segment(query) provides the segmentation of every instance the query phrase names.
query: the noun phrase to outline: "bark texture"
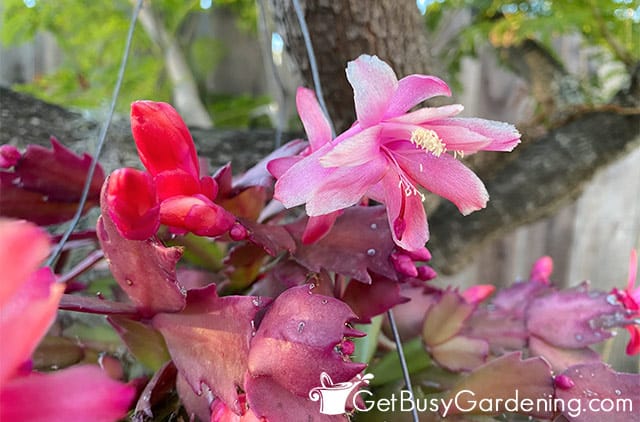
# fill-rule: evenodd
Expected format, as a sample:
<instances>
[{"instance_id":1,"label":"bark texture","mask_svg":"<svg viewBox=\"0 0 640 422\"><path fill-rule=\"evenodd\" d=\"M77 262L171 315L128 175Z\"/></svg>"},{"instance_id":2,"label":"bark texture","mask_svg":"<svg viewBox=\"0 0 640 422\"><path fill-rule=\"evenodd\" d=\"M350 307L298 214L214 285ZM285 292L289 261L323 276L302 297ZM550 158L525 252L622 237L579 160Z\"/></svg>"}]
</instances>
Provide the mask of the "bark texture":
<instances>
[{"instance_id":1,"label":"bark texture","mask_svg":"<svg viewBox=\"0 0 640 422\"><path fill-rule=\"evenodd\" d=\"M628 106L639 99L637 78L640 72L636 72L635 82L630 89L620 93L617 99L628 107L612 106L580 113L548 133L519 147L511 159L486 174L484 179L491 197L487 208L463 218L451 203L444 201L429 217L431 237L429 245L434 255L434 263L438 270L448 273L456 271L489 239L515 227L549 215L576 196L597 171L632 149L640 146L640 110ZM23 147L30 143L47 145L49 136L53 135L66 145L79 152L92 152L102 116L91 117L31 98L0 87L0 144L9 143ZM232 160L235 172L249 168L273 149L275 132L268 130L234 131L192 129L192 133L200 155L207 158L215 167ZM107 171L124 166L140 167L127 118L120 115L112 124L107 144L101 162ZM285 134L285 139L292 139L296 134Z\"/></svg>"},{"instance_id":2,"label":"bark texture","mask_svg":"<svg viewBox=\"0 0 640 422\"><path fill-rule=\"evenodd\" d=\"M327 108L338 133L349 127L355 119L352 90L346 79L344 70L348 62L363 54L376 55L390 64L400 77L413 73L429 73L430 59L423 19L413 0L374 0L370 1L354 0L300 0L314 49ZM278 31L283 37L286 49L300 72L306 87L314 87L307 52L292 1L288 0L271 0L271 9Z\"/></svg>"},{"instance_id":3,"label":"bark texture","mask_svg":"<svg viewBox=\"0 0 640 422\"><path fill-rule=\"evenodd\" d=\"M29 144L50 145L49 138L53 136L76 152L86 152L91 154L94 150L100 126L105 117L101 115L89 115L44 102L27 95L17 93L6 88L0 87L0 144L11 144L22 148ZM214 168L233 160L234 173L247 169L273 150L276 131L265 129L246 131L190 128L199 154L208 159ZM141 168L131 133L128 116L115 116L109 130L107 140L100 162L107 172L122 167L132 167ZM303 134L284 133L285 139L292 139Z\"/></svg>"}]
</instances>

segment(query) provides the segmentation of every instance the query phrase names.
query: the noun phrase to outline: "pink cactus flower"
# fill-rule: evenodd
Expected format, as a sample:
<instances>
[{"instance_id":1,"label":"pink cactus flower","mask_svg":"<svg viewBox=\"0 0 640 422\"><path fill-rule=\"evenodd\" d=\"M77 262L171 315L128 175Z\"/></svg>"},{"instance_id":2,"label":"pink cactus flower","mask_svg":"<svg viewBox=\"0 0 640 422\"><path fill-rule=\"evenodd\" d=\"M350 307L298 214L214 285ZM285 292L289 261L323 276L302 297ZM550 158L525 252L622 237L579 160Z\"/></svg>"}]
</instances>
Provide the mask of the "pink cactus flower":
<instances>
[{"instance_id":1,"label":"pink cactus flower","mask_svg":"<svg viewBox=\"0 0 640 422\"><path fill-rule=\"evenodd\" d=\"M614 288L612 292L618 300L625 308L629 314L630 318L636 321L626 326L631 338L627 346L626 351L627 355L632 355L640 353L640 327L637 321L640 319L640 286L635 287L638 263L637 251L634 249L631 253L629 263L628 283L626 289L622 290Z\"/></svg>"},{"instance_id":2,"label":"pink cactus flower","mask_svg":"<svg viewBox=\"0 0 640 422\"><path fill-rule=\"evenodd\" d=\"M132 104L131 113L132 130L141 161L149 173L127 168L116 170L107 181L107 199L110 216L123 237L134 240L144 240L155 234L160 224L168 225L174 233L192 232L204 236L218 236L228 231L234 224L235 218L214 202L218 189L217 183L210 176L200 177L200 169L194 143L184 122L174 108L170 104L148 101L137 101Z\"/></svg>"},{"instance_id":3,"label":"pink cactus flower","mask_svg":"<svg viewBox=\"0 0 640 422\"><path fill-rule=\"evenodd\" d=\"M0 293L0 337L4 340L0 352L0 421L69 421L73 420L116 421L125 415L135 393L135 388L111 379L96 366L86 365L74 367L48 374L39 374L30 370L30 357L55 318L59 301L64 291L64 284L56 283L55 277L49 268L37 268L49 252L49 243L47 234L31 223L1 219L0 224L2 239L0 246L0 267L3 271Z\"/></svg>"},{"instance_id":4,"label":"pink cactus flower","mask_svg":"<svg viewBox=\"0 0 640 422\"><path fill-rule=\"evenodd\" d=\"M302 100L298 99L298 108L311 144L311 152L306 156L270 163L269 169L278 179L275 188L275 197L288 208L306 204L307 214L312 218L330 214L358 203L365 196L386 204L389 222L395 242L405 250L416 250L424 246L428 238L427 220L423 205L424 195L418 188L423 188L453 201L464 215L484 207L489 196L481 180L456 158L479 151L511 151L520 141L520 135L512 125L482 119L453 117L464 109L461 105L424 108L407 113L409 109L423 101L434 96L451 94L448 86L438 78L414 74L398 80L390 66L375 56L363 55L348 64L347 77L353 88L357 120L351 128L332 140L325 118L312 95L306 94Z\"/></svg>"}]
</instances>

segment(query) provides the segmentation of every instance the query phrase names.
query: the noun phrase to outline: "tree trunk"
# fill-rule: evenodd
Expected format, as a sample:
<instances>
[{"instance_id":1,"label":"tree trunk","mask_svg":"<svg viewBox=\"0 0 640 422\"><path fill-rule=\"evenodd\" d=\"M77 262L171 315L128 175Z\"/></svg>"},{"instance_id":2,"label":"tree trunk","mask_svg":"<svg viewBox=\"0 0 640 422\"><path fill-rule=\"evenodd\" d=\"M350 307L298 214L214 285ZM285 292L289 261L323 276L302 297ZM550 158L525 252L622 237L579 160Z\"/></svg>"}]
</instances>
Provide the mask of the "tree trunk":
<instances>
[{"instance_id":1,"label":"tree trunk","mask_svg":"<svg viewBox=\"0 0 640 422\"><path fill-rule=\"evenodd\" d=\"M300 0L315 53L324 95L328 110L337 131L341 132L352 124L355 119L352 90L346 79L344 71L348 61L355 59L361 54L376 55L390 64L400 77L413 73L428 73L430 60L423 20L413 0L374 0L370 1L354 0ZM301 30L291 0L271 0L271 10L279 32L285 41L286 49L301 73L305 86L313 87L310 65Z\"/></svg>"}]
</instances>

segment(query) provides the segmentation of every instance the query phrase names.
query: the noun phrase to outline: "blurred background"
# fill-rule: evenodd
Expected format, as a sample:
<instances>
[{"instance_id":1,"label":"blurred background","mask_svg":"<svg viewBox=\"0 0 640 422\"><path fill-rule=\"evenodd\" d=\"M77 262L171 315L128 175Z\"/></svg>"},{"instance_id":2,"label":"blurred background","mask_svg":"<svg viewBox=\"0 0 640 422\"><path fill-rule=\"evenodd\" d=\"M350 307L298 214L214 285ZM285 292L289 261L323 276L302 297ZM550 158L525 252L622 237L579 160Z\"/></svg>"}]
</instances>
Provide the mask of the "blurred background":
<instances>
[{"instance_id":1,"label":"blurred background","mask_svg":"<svg viewBox=\"0 0 640 422\"><path fill-rule=\"evenodd\" d=\"M438 230L439 219L434 216L430 249L435 252L434 266L442 273L439 283L505 285L527 276L532 263L542 255L551 255L555 264L553 279L560 285L573 285L588 279L601 290L626 286L630 250L640 246L640 102L638 95L640 47L640 4L637 0L513 1L473 0L340 0L300 0L320 69L320 77L331 117L338 130L342 130L354 120L352 93L343 74L347 62L362 53L375 54L391 64L400 77L413 73L429 73L448 81L454 93L453 99L438 99L431 104L464 103L464 115L507 121L516 125L523 134L523 150L538 144L537 160L522 164L520 173L510 178L533 197L540 193L546 200L522 204L489 190L492 196L505 203L499 221L466 244L437 253L450 228ZM279 133L301 133L302 128L295 112L295 90L298 85L313 86L307 54L291 0L158 0L146 1L138 22L117 111L126 113L130 102L138 98L172 102L190 126L208 131L272 129L274 144ZM115 81L133 4L125 0L1 0L0 85L90 115L101 115L107 107ZM523 153L508 159L502 156L470 157L468 164L489 181L512 161L532 156ZM569 169L574 162L584 162L581 172L564 179L565 166ZM429 197L427 207L430 214L444 213L438 201ZM552 167L554 179L536 179L538 170ZM594 123L597 130L577 130Z\"/></svg>"}]
</instances>

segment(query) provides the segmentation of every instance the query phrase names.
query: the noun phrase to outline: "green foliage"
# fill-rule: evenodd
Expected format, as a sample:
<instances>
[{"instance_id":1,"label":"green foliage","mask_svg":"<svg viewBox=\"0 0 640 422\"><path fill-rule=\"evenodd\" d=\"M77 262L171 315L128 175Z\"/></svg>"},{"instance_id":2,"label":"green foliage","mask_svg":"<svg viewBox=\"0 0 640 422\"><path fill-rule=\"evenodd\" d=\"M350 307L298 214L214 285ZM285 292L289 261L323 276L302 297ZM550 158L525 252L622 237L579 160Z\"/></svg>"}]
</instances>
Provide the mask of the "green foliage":
<instances>
[{"instance_id":1,"label":"green foliage","mask_svg":"<svg viewBox=\"0 0 640 422\"><path fill-rule=\"evenodd\" d=\"M53 35L64 53L64 60L58 71L48 75L39 75L32 83L14 87L49 101L82 107L92 107L99 106L110 98L116 80L130 20L131 6L129 2L122 0L110 2L80 2L72 0L38 1L33 8L27 8L22 0L5 0L3 8L1 38L4 44L15 45L31 40L38 31L45 31ZM157 100L168 100L170 88L162 78L163 64L149 39L141 28L136 28L130 59L118 103L119 110L126 110L132 100L152 96Z\"/></svg>"},{"instance_id":2,"label":"green foliage","mask_svg":"<svg viewBox=\"0 0 640 422\"><path fill-rule=\"evenodd\" d=\"M209 110L213 117L216 127L223 128L254 127L270 127L270 123L265 108L269 104L270 100L267 96L254 97L246 94L238 96L218 95L212 96L209 100Z\"/></svg>"},{"instance_id":3,"label":"green foliage","mask_svg":"<svg viewBox=\"0 0 640 422\"><path fill-rule=\"evenodd\" d=\"M257 30L257 9L255 0L215 0L214 3L217 7L228 7L236 14L238 27L244 30L255 33Z\"/></svg>"},{"instance_id":4,"label":"green foliage","mask_svg":"<svg viewBox=\"0 0 640 422\"><path fill-rule=\"evenodd\" d=\"M471 11L471 24L465 27L454 41L455 45L449 48L444 59L450 71L455 72L460 64L460 59L466 55L475 55L477 47L488 42L496 48L504 48L514 46L528 39L535 40L544 46L553 54L552 40L560 35L573 34L580 34L588 45L600 46L612 56L630 69L640 58L640 5L634 0L566 0L562 1L540 0L514 1L509 2L494 0L434 0L428 6L425 19L428 30L436 31L442 24L446 24L446 14L458 10L465 9Z\"/></svg>"},{"instance_id":5,"label":"green foliage","mask_svg":"<svg viewBox=\"0 0 640 422\"><path fill-rule=\"evenodd\" d=\"M85 108L102 106L109 101L117 77L132 10L132 1L126 0L80 2L76 0L34 1L27 8L25 0L4 0L1 11L0 39L4 45L18 45L31 40L41 31L52 34L63 53L63 61L56 72L37 76L26 84L14 85L14 89L31 94L47 101ZM117 109L126 113L131 102L137 99L147 98L159 101L171 101L171 83L166 74L163 52L151 40L139 23L136 29ZM268 99L242 96L237 98L224 97L214 98L211 106L218 124L223 127L240 127L255 123L254 109L267 103ZM196 37L189 40L184 52L197 80L203 81L214 66L224 58L225 46L213 39ZM194 13L204 13L198 0L153 0L153 11L164 24L168 32L178 34L189 22ZM255 1L251 0L216 0L213 7L229 7L237 16L238 27L254 32L257 16ZM258 124L269 124L263 120Z\"/></svg>"}]
</instances>

